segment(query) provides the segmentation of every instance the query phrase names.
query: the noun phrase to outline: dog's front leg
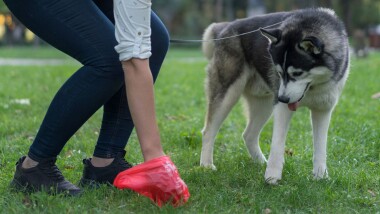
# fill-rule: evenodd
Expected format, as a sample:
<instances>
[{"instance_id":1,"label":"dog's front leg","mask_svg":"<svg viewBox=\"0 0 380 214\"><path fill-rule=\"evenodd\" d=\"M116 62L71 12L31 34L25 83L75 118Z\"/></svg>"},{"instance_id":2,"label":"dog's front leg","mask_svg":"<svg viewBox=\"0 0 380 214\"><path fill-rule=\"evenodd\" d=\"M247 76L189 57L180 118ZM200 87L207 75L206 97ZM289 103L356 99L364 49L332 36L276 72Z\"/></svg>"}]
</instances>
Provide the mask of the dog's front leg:
<instances>
[{"instance_id":1,"label":"dog's front leg","mask_svg":"<svg viewBox=\"0 0 380 214\"><path fill-rule=\"evenodd\" d=\"M278 181L281 180L284 161L285 146L285 142L288 130L289 124L291 118L293 113L288 109L287 105L282 103L277 103L274 108L274 124L273 131L271 148L267 166L265 174L265 179L267 183L272 184L277 184Z\"/></svg>"},{"instance_id":2,"label":"dog's front leg","mask_svg":"<svg viewBox=\"0 0 380 214\"><path fill-rule=\"evenodd\" d=\"M326 149L327 151L327 141L328 131L332 110L320 111L312 110L311 115L312 119L313 133L314 153L313 158L313 174L315 179L327 178L328 174L326 162L327 156Z\"/></svg>"},{"instance_id":3,"label":"dog's front leg","mask_svg":"<svg viewBox=\"0 0 380 214\"><path fill-rule=\"evenodd\" d=\"M246 145L249 152L251 156L254 161L262 164L267 162L265 157L262 152L259 143L259 137L262 129L270 117L272 113L273 109L273 96L261 97L257 97L247 94L246 93L245 97L247 105L248 118L248 122L245 130L243 136Z\"/></svg>"}]
</instances>

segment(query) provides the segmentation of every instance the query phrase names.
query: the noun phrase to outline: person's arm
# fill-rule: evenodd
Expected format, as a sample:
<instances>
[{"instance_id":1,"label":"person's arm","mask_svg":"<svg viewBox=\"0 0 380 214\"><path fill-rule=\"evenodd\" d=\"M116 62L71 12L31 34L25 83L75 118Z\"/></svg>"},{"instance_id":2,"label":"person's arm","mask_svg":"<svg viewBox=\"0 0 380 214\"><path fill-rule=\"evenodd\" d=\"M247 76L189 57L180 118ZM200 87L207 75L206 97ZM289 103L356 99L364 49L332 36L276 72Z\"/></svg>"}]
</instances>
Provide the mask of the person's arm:
<instances>
[{"instance_id":1,"label":"person's arm","mask_svg":"<svg viewBox=\"0 0 380 214\"><path fill-rule=\"evenodd\" d=\"M135 125L143 156L145 161L164 155L160 140L159 132L156 120L154 100L153 79L149 66L149 61L148 59L151 55L151 43L150 39L151 33L150 24L151 8L151 4L150 0L114 0L115 26L115 33L118 44L115 48L119 54L123 67L125 79L128 102L132 117Z\"/></svg>"},{"instance_id":2,"label":"person's arm","mask_svg":"<svg viewBox=\"0 0 380 214\"><path fill-rule=\"evenodd\" d=\"M180 177L176 167L169 157L164 155L160 140L159 132L156 120L154 100L153 79L149 66L149 58L151 54L150 37L151 33L150 24L151 4L150 0L114 0L116 38L119 44L115 48L119 55L124 71L126 88L129 107L136 129L142 152L145 162L122 172L118 174L114 181L115 186L122 189L127 188L135 191L150 198L160 207L163 203L171 202L175 206L181 205L187 202L190 196L188 189L185 183Z\"/></svg>"},{"instance_id":3,"label":"person's arm","mask_svg":"<svg viewBox=\"0 0 380 214\"><path fill-rule=\"evenodd\" d=\"M149 65L149 61L146 59L138 59L134 58L127 61L122 62L125 75L125 79L128 102L130 111L135 125L143 156L145 161L147 161L157 157L163 156L164 154L161 144L158 127L156 121L155 107L154 100L153 80Z\"/></svg>"}]
</instances>

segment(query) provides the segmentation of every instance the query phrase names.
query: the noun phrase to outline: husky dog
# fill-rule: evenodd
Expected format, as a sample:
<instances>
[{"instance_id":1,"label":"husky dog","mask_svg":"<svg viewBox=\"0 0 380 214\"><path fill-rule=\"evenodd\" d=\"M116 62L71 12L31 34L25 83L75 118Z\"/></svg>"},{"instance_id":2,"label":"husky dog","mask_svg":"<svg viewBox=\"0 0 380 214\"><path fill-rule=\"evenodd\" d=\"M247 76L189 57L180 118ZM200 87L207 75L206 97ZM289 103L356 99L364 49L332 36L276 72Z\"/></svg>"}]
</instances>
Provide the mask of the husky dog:
<instances>
[{"instance_id":1,"label":"husky dog","mask_svg":"<svg viewBox=\"0 0 380 214\"><path fill-rule=\"evenodd\" d=\"M313 162L313 174L316 179L327 178L326 153L327 136L331 115L341 93L349 72L349 52L348 41L345 27L332 10L323 8L315 8L285 12L275 13L228 22L211 24L205 31L203 39L214 42L204 42L202 48L208 60L206 84L205 88L208 101L207 113L203 130L202 149L200 162L201 166L215 168L213 161L213 148L216 135L223 121L242 94L246 102L247 112L247 125L243 134L244 141L252 158L257 162L265 163L266 159L259 146L259 134L273 112L274 118L274 124L271 148L264 179L271 184L275 184L281 179L284 161L285 141L291 117L298 107L307 106L311 111L314 149ZM256 33L253 29L260 29Z\"/></svg>"}]
</instances>

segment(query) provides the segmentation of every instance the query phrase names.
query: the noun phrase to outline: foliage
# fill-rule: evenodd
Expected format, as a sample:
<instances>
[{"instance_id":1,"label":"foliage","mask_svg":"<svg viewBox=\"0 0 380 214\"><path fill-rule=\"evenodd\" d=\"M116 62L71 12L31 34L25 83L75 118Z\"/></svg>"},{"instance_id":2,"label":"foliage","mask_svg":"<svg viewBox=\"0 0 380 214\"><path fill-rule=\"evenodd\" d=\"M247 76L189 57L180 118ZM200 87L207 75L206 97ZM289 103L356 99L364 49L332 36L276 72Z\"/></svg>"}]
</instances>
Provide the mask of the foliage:
<instances>
[{"instance_id":1,"label":"foliage","mask_svg":"<svg viewBox=\"0 0 380 214\"><path fill-rule=\"evenodd\" d=\"M4 2L2 1L0 1L0 12L7 12L8 10L8 9Z\"/></svg>"},{"instance_id":2,"label":"foliage","mask_svg":"<svg viewBox=\"0 0 380 214\"><path fill-rule=\"evenodd\" d=\"M205 112L205 98L203 90L204 70L206 62L198 49L185 50L171 48L155 87L158 119L165 151L176 164L192 195L188 204L176 209L169 206L158 208L147 199L129 191L121 191L103 185L100 189L86 189L84 195L78 198L67 198L60 196L51 196L44 193L25 194L9 192L8 185L13 175L17 159L26 153L37 131L52 97L57 90L79 65L74 63L52 66L1 66L0 93L0 213L271 213L377 213L380 209L380 131L379 100L374 100L369 97L380 90L378 82L379 53L372 54L368 59L353 59L349 80L333 116L329 132L328 157L330 179L319 181L312 180L312 155L311 130L308 111L300 108L292 121L286 147L287 153L282 182L277 186L266 186L263 176L266 167L252 163L241 137L245 122L240 104L235 107L221 128L215 143L215 164L219 167L217 171L206 170L199 167L201 144L201 131ZM80 180L82 167L81 159L88 157L92 154L100 126L101 111L99 111L71 138L59 157L58 165L67 179L75 183ZM134 164L141 162L142 156L134 133L127 147L127 159ZM268 156L270 145L272 122L271 120L262 132L261 145L264 153ZM52 50L44 49L42 53L29 54L33 51L18 49L19 57L28 57L49 55L53 58L61 58L62 54ZM30 99L30 105L25 105L15 102L16 99ZM3 48L0 53L0 58L10 50Z\"/></svg>"},{"instance_id":3,"label":"foliage","mask_svg":"<svg viewBox=\"0 0 380 214\"><path fill-rule=\"evenodd\" d=\"M240 0L236 1L230 0L210 0L206 1L200 0L175 1L169 0L163 0L158 4L153 3L154 8L168 26L168 27L173 36L181 36L192 37L201 35L206 26L213 22L220 21L230 21L239 18L243 18L247 16L247 12L251 9L249 6L249 1L256 2L256 6L263 4L268 12L287 11L301 8L312 7L326 7L334 9L346 24L349 32L356 28L367 28L373 25L380 24L380 1L376 0L362 0L358 1L354 0L280 0ZM175 10L169 10L165 8L169 6L171 8L175 7ZM169 18L170 14L176 14L171 17L176 17L176 19Z\"/></svg>"},{"instance_id":4,"label":"foliage","mask_svg":"<svg viewBox=\"0 0 380 214\"><path fill-rule=\"evenodd\" d=\"M267 12L286 11L300 8L321 6L333 8L345 22L348 27L349 32L356 28L367 28L370 26L380 24L380 1L376 0L287 0L205 0L161 0L159 1L153 1L153 9L162 19L173 37L190 38L199 38L206 26L213 22L224 21L230 21L239 18L243 18L247 16L247 11L250 10L250 2L256 2L254 6L264 5ZM6 12L7 9L3 1L0 1L0 12Z\"/></svg>"}]
</instances>

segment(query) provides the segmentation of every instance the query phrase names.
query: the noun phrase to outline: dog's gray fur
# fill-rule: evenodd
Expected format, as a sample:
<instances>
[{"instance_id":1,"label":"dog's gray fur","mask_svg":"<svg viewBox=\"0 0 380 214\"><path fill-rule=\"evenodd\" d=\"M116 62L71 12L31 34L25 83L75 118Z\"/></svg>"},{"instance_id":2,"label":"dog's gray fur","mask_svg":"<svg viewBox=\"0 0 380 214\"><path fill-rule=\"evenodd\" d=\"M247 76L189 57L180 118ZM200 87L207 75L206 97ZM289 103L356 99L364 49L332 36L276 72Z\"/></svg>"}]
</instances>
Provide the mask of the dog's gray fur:
<instances>
[{"instance_id":1,"label":"dog's gray fur","mask_svg":"<svg viewBox=\"0 0 380 214\"><path fill-rule=\"evenodd\" d=\"M209 61L207 68L206 93L208 100L207 113L203 130L202 149L200 164L203 166L215 168L213 164L213 149L215 137L222 123L241 95L245 98L248 115L248 121L243 137L249 152L253 159L262 163L267 162L259 146L259 136L263 127L273 112L274 116L274 126L271 149L266 169L265 178L268 183L274 184L281 179L284 160L285 143L289 122L294 111L301 105L310 108L313 128L314 152L313 172L316 179L328 177L326 162L326 148L328 128L332 112L337 102L349 73L349 51L347 35L343 24L331 9L316 8L268 14L229 22L211 24L205 31L203 40L215 40L217 41L203 43L203 51ZM222 38L234 36L240 34L244 35L227 39L217 40ZM243 34L258 28L258 32ZM276 26L268 28L265 27L281 22Z\"/></svg>"}]
</instances>

